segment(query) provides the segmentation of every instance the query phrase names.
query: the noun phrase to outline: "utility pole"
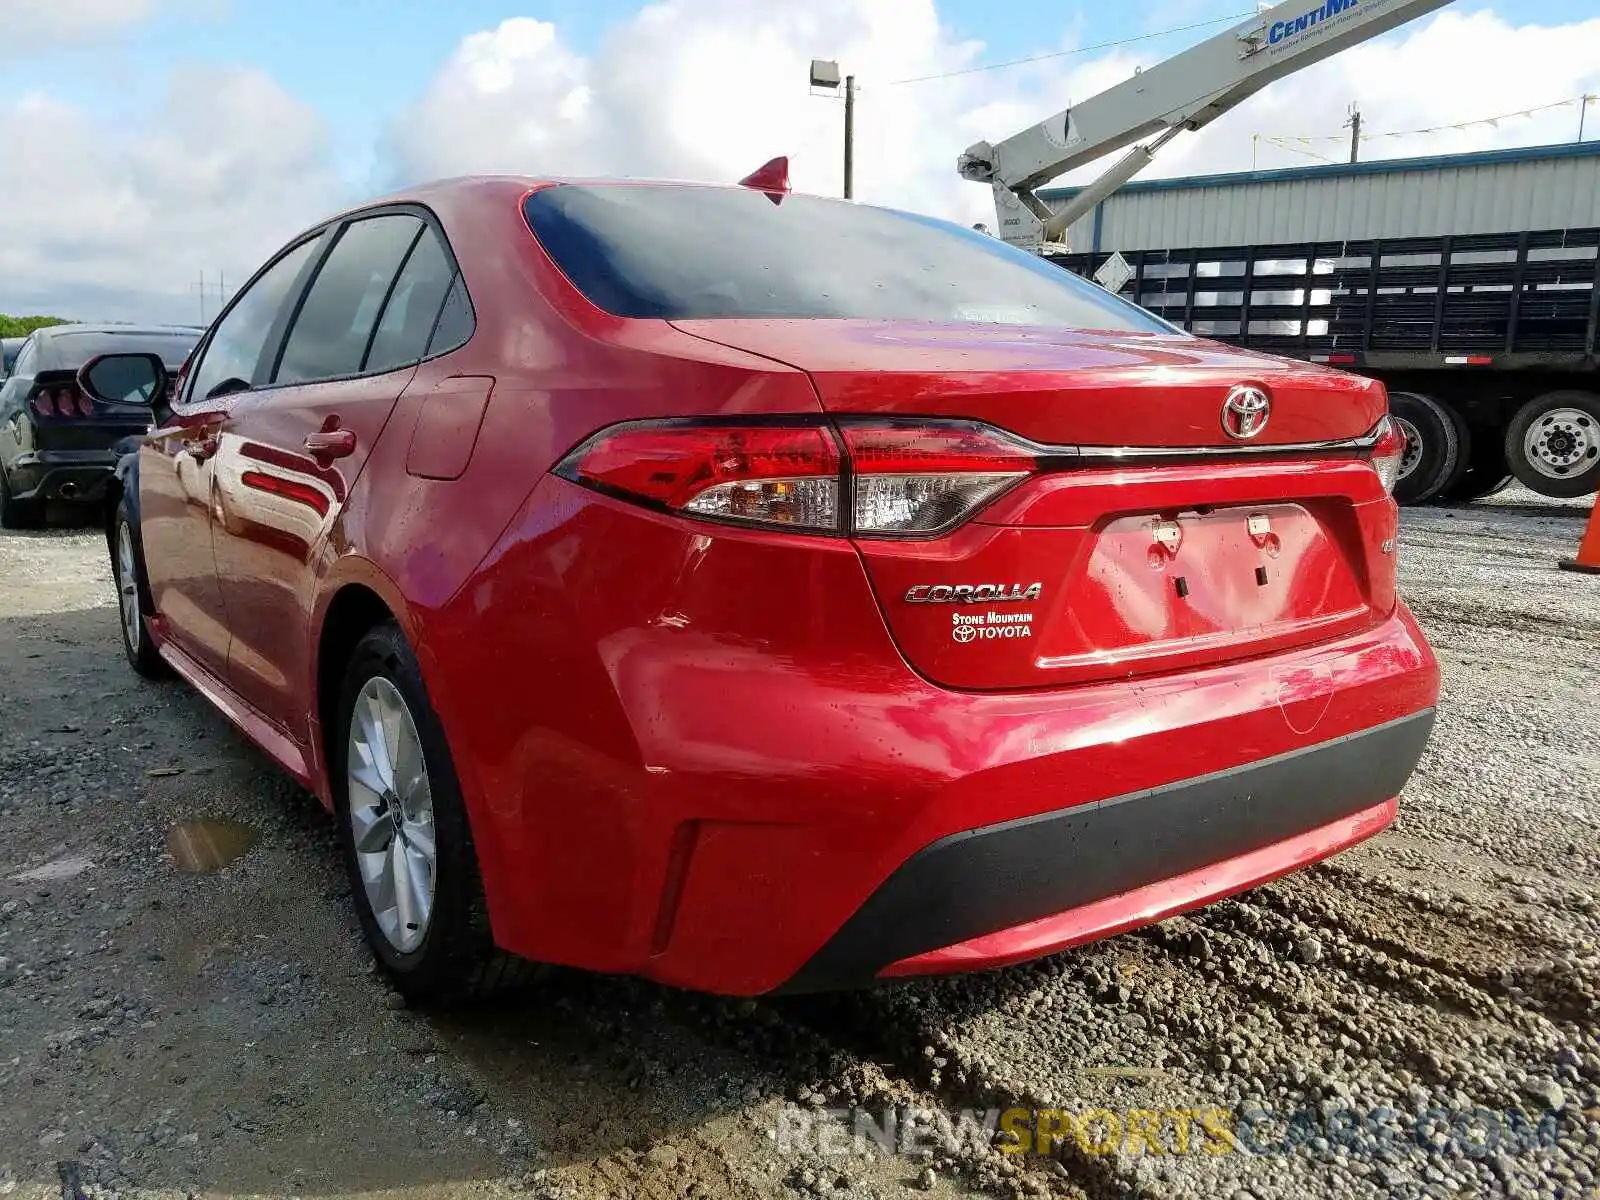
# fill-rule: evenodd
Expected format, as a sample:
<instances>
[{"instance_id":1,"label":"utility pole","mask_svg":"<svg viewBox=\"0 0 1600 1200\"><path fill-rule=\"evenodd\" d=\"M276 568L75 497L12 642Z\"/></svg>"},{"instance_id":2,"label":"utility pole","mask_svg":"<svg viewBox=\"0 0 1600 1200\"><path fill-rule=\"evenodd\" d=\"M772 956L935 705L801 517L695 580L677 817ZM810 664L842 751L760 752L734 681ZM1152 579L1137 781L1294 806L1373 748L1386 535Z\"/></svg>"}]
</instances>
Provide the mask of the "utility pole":
<instances>
[{"instance_id":1,"label":"utility pole","mask_svg":"<svg viewBox=\"0 0 1600 1200\"><path fill-rule=\"evenodd\" d=\"M1362 122L1361 114L1356 104L1352 103L1350 107L1350 118L1347 124L1351 130L1350 163L1357 163L1359 159L1360 133Z\"/></svg>"},{"instance_id":2,"label":"utility pole","mask_svg":"<svg viewBox=\"0 0 1600 1200\"><path fill-rule=\"evenodd\" d=\"M855 77L850 75L843 78L844 98L843 196L847 199L853 198L853 159L854 105L856 89ZM816 89L824 89L831 92L839 88L842 82L837 61L816 59L811 62L809 78L813 96L818 94Z\"/></svg>"},{"instance_id":3,"label":"utility pole","mask_svg":"<svg viewBox=\"0 0 1600 1200\"><path fill-rule=\"evenodd\" d=\"M206 325L206 297L204 275L203 267L199 272L198 288L200 309L200 325Z\"/></svg>"},{"instance_id":4,"label":"utility pole","mask_svg":"<svg viewBox=\"0 0 1600 1200\"><path fill-rule=\"evenodd\" d=\"M1600 97L1592 94L1585 94L1580 99L1580 118L1577 141L1581 143L1584 139L1587 108L1590 103Z\"/></svg>"},{"instance_id":5,"label":"utility pole","mask_svg":"<svg viewBox=\"0 0 1600 1200\"><path fill-rule=\"evenodd\" d=\"M843 193L845 199L853 199L853 141L855 82L853 74L845 78L844 121Z\"/></svg>"}]
</instances>

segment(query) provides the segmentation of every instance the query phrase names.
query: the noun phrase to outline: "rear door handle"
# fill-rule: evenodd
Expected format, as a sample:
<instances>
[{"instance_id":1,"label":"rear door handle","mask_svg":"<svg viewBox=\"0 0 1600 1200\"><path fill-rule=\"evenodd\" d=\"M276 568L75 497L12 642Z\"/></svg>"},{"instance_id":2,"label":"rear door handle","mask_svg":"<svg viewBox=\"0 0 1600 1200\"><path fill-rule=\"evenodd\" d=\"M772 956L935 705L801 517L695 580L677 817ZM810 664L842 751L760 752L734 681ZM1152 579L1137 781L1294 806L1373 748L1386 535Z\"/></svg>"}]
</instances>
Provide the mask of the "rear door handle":
<instances>
[{"instance_id":1,"label":"rear door handle","mask_svg":"<svg viewBox=\"0 0 1600 1200\"><path fill-rule=\"evenodd\" d=\"M304 448L313 455L320 458L335 458L347 456L353 453L356 448L357 440L354 432L347 429L335 429L315 432L305 437Z\"/></svg>"}]
</instances>

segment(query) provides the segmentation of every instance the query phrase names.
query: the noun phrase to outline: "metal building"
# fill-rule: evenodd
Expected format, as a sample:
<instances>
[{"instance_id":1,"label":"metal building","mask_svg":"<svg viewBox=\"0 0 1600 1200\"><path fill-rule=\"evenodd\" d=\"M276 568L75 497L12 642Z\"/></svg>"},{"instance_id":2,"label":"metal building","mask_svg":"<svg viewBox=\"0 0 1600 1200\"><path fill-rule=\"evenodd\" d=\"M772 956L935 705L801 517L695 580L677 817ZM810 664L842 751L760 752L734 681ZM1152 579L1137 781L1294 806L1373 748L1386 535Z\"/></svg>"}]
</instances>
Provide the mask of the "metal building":
<instances>
[{"instance_id":1,"label":"metal building","mask_svg":"<svg viewBox=\"0 0 1600 1200\"><path fill-rule=\"evenodd\" d=\"M1555 146L1134 182L1126 185L1069 228L1068 245L1075 251L1103 252L1439 236L1600 227L1600 140ZM1078 188L1042 190L1041 197L1055 209L1078 192Z\"/></svg>"}]
</instances>

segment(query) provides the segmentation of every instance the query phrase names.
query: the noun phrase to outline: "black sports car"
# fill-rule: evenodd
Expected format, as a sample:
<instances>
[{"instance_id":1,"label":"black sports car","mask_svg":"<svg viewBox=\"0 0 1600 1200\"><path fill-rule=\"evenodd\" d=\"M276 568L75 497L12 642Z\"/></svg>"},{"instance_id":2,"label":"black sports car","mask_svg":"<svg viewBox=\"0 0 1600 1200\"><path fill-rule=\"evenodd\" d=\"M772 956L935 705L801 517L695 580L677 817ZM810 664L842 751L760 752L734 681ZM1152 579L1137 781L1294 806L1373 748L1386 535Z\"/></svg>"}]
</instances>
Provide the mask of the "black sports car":
<instances>
[{"instance_id":1,"label":"black sports car","mask_svg":"<svg viewBox=\"0 0 1600 1200\"><path fill-rule=\"evenodd\" d=\"M174 377L204 330L195 327L67 324L37 329L24 341L8 377L0 387L0 524L9 529L39 525L46 500L99 503L116 463L115 443L130 435L143 433L152 422L151 408L137 402L115 403L93 399L78 385L77 370L95 356L115 352L157 353Z\"/></svg>"}]
</instances>

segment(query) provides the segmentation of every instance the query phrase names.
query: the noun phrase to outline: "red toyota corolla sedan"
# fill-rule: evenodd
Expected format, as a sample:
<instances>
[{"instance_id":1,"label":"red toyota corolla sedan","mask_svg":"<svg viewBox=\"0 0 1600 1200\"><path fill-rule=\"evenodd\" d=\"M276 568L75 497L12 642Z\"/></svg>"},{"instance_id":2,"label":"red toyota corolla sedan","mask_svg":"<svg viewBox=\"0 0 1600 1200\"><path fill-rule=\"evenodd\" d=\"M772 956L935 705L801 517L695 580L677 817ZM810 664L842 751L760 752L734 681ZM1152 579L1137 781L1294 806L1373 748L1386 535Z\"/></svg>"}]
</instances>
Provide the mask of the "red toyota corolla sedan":
<instances>
[{"instance_id":1,"label":"red toyota corolla sedan","mask_svg":"<svg viewBox=\"0 0 1600 1200\"><path fill-rule=\"evenodd\" d=\"M561 963L731 994L810 990L1014 963L1156 920L1283 874L1383 829L1428 737L1437 693L1436 662L1396 594L1394 482L1401 450L1380 383L1197 340L1044 262L973 231L907 213L743 187L482 178L437 183L334 218L295 239L244 287L192 355L171 409L128 462L109 531L128 657L141 672L175 669L335 813L366 936L397 988L436 1001L481 991L521 960Z\"/></svg>"}]
</instances>

